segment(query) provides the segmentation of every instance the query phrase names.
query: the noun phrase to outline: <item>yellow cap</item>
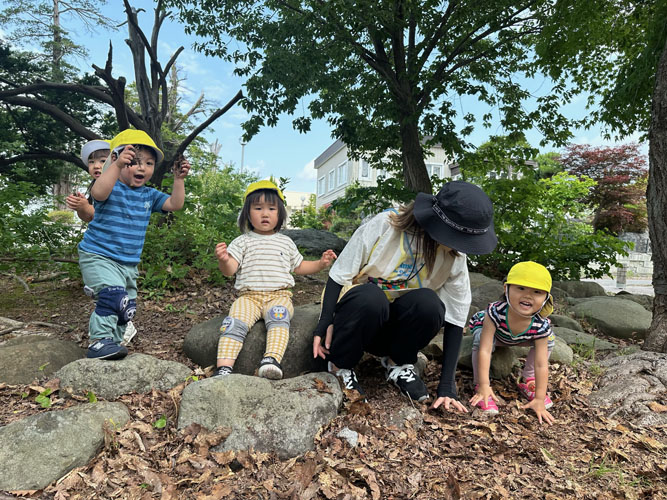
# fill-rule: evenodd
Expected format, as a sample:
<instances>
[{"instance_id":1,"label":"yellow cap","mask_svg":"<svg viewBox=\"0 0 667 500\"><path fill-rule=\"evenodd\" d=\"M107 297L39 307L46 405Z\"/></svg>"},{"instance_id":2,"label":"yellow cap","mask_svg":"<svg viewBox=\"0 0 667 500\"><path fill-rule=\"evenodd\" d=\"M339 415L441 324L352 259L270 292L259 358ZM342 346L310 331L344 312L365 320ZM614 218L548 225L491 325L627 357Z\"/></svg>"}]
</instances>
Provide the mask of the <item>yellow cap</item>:
<instances>
[{"instance_id":1,"label":"yellow cap","mask_svg":"<svg viewBox=\"0 0 667 500\"><path fill-rule=\"evenodd\" d=\"M524 261L516 264L510 269L505 284L509 285L511 284L523 286L546 291L549 295L539 314L543 317L546 317L553 312L553 300L550 293L552 285L552 278L547 268L540 264L530 261Z\"/></svg>"},{"instance_id":2,"label":"yellow cap","mask_svg":"<svg viewBox=\"0 0 667 500\"><path fill-rule=\"evenodd\" d=\"M248 195L256 191L264 189L275 190L281 200L285 203L285 199L280 189L272 182L268 180L262 180L250 184L245 191L243 199L244 203Z\"/></svg>"},{"instance_id":3,"label":"yellow cap","mask_svg":"<svg viewBox=\"0 0 667 500\"><path fill-rule=\"evenodd\" d=\"M115 136L110 143L110 149L114 152L118 153L117 149L129 145L137 144L150 147L155 151L157 163L163 162L164 154L156 145L149 135L144 131L132 129L126 129Z\"/></svg>"}]
</instances>

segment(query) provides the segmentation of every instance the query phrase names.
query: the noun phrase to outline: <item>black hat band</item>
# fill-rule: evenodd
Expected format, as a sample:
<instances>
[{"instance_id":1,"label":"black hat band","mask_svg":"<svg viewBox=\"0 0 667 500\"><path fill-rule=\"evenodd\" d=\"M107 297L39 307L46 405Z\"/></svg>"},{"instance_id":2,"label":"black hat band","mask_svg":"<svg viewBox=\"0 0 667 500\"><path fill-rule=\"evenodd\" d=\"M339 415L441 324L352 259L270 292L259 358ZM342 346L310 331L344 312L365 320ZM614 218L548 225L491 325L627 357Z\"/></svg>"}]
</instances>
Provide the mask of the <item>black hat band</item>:
<instances>
[{"instance_id":1,"label":"black hat band","mask_svg":"<svg viewBox=\"0 0 667 500\"><path fill-rule=\"evenodd\" d=\"M463 226L455 222L448 218L444 212L437 203L437 200L434 196L434 203L432 207L434 211L443 222L449 226L461 232L477 235L484 234L488 231L488 227L486 228L471 228Z\"/></svg>"}]
</instances>

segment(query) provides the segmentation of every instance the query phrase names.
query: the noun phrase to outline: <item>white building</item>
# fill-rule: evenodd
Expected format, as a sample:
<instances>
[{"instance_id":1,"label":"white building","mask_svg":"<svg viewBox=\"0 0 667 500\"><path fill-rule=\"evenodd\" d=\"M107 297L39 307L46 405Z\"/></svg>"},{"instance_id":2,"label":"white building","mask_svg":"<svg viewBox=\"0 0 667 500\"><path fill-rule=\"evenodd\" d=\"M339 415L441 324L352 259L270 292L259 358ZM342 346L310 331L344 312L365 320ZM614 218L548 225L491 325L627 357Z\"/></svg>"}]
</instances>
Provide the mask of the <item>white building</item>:
<instances>
[{"instance_id":1,"label":"white building","mask_svg":"<svg viewBox=\"0 0 667 500\"><path fill-rule=\"evenodd\" d=\"M378 176L387 176L386 170L373 168L366 160L354 160L348 156L348 146L340 140L336 141L314 160L314 167L317 171L316 197L316 207L318 208L344 195L346 187L358 180L361 186L376 186ZM430 153L425 160L426 165L429 176L435 175L441 178L455 177L457 173L456 168L442 147L436 145L431 148Z\"/></svg>"},{"instance_id":2,"label":"white building","mask_svg":"<svg viewBox=\"0 0 667 500\"><path fill-rule=\"evenodd\" d=\"M286 207L287 213L287 217L286 228L292 228L290 221L291 216L294 211L301 210L308 205L310 198L313 193L307 192L300 192L284 190L283 193L285 200Z\"/></svg>"}]
</instances>

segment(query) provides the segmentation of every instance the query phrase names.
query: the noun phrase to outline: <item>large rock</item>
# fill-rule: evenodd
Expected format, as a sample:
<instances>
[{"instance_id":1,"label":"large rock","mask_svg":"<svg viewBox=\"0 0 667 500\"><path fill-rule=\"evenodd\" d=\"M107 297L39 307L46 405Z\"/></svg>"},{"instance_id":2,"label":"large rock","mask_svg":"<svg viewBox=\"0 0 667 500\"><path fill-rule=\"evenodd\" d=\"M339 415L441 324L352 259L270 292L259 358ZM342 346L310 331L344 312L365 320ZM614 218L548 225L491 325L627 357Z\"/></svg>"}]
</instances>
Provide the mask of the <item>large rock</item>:
<instances>
[{"instance_id":1,"label":"large rock","mask_svg":"<svg viewBox=\"0 0 667 500\"><path fill-rule=\"evenodd\" d=\"M290 327L290 337L282 365L285 378L293 377L314 369L312 352L313 332L319 318L320 306L316 304L309 304L295 307L295 312ZM216 364L217 347L219 336L219 328L224 317L220 316L194 326L186 336L183 345L184 352L193 361L204 368ZM234 368L234 373L253 375L256 371L265 351L266 343L266 331L264 321L260 319L250 330L245 340L242 351L236 361Z\"/></svg>"},{"instance_id":2,"label":"large rock","mask_svg":"<svg viewBox=\"0 0 667 500\"><path fill-rule=\"evenodd\" d=\"M132 354L121 360L114 361L91 359L81 359L62 368L54 375L60 379L60 389L68 389L78 393L91 391L98 397L110 399L133 392L144 393L153 389L162 390L168 390L186 381L187 377L192 373L188 367L180 363L173 361L162 360L149 355L137 353Z\"/></svg>"},{"instance_id":3,"label":"large rock","mask_svg":"<svg viewBox=\"0 0 667 500\"><path fill-rule=\"evenodd\" d=\"M485 310L490 303L500 300L503 297L504 289L502 282L495 281L489 281L478 286L472 289L472 306L476 307L480 310Z\"/></svg>"},{"instance_id":4,"label":"large rock","mask_svg":"<svg viewBox=\"0 0 667 500\"><path fill-rule=\"evenodd\" d=\"M50 376L62 367L85 356L85 351L73 342L34 335L17 337L8 341L0 347L0 381L9 384L29 384L35 380Z\"/></svg>"},{"instance_id":5,"label":"large rock","mask_svg":"<svg viewBox=\"0 0 667 500\"><path fill-rule=\"evenodd\" d=\"M197 423L211 430L220 427L231 428L231 433L224 443L214 449L218 451L254 449L260 451L277 453L280 458L288 458L300 455L314 448L314 438L320 428L336 417L343 395L336 377L327 373L316 373L279 381L271 381L261 378L234 374L224 377L213 377L188 385L183 392L178 421L178 428L186 427L192 423Z\"/></svg>"},{"instance_id":6,"label":"large rock","mask_svg":"<svg viewBox=\"0 0 667 500\"><path fill-rule=\"evenodd\" d=\"M552 286L562 290L572 297L582 297L605 296L606 293L603 287L598 283L591 281L554 281Z\"/></svg>"},{"instance_id":7,"label":"large rock","mask_svg":"<svg viewBox=\"0 0 667 500\"><path fill-rule=\"evenodd\" d=\"M578 321L568 316L553 314L548 317L552 323L553 327L561 327L576 331L583 332L584 331L582 327Z\"/></svg>"},{"instance_id":8,"label":"large rock","mask_svg":"<svg viewBox=\"0 0 667 500\"><path fill-rule=\"evenodd\" d=\"M472 290L484 284L490 282L501 283L497 280L488 277L480 273L470 272L469 277L471 288Z\"/></svg>"},{"instance_id":9,"label":"large rock","mask_svg":"<svg viewBox=\"0 0 667 500\"><path fill-rule=\"evenodd\" d=\"M610 351L618 349L617 345L605 340L584 332L563 327L554 327L555 334L569 345L577 345L587 349L598 351Z\"/></svg>"},{"instance_id":10,"label":"large rock","mask_svg":"<svg viewBox=\"0 0 667 500\"><path fill-rule=\"evenodd\" d=\"M574 305L572 309L575 316L584 319L605 334L617 338L627 339L634 338L644 339L651 323L652 315L640 305L632 301L614 297L597 297L586 300Z\"/></svg>"},{"instance_id":11,"label":"large rock","mask_svg":"<svg viewBox=\"0 0 667 500\"><path fill-rule=\"evenodd\" d=\"M641 305L648 311L652 312L653 306L654 297L649 295L641 294L633 294L626 291L621 291L616 294L616 297L628 300L631 300Z\"/></svg>"},{"instance_id":12,"label":"large rock","mask_svg":"<svg viewBox=\"0 0 667 500\"><path fill-rule=\"evenodd\" d=\"M291 238L299 249L304 250L307 254L318 256L328 249L334 250L337 254L342 251L346 244L345 240L328 231L312 229L302 229L284 230L280 232Z\"/></svg>"},{"instance_id":13,"label":"large rock","mask_svg":"<svg viewBox=\"0 0 667 500\"><path fill-rule=\"evenodd\" d=\"M130 416L128 410L122 403L100 402L93 404L86 404L63 410L37 414L12 423L0 429L0 461L2 472L0 476L0 490L35 490L43 488L73 469L84 465L92 459L104 443L104 423L121 426L128 422Z\"/></svg>"}]
</instances>

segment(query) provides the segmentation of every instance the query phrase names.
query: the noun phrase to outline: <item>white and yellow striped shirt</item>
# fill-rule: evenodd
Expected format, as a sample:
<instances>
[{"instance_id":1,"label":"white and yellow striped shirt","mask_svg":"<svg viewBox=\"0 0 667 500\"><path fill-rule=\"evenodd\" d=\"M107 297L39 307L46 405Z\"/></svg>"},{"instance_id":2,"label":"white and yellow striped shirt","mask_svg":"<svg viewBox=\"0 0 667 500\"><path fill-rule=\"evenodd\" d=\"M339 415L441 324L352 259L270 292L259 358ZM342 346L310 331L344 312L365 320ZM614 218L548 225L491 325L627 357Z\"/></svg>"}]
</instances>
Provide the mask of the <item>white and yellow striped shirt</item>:
<instances>
[{"instance_id":1,"label":"white and yellow striped shirt","mask_svg":"<svg viewBox=\"0 0 667 500\"><path fill-rule=\"evenodd\" d=\"M235 288L241 291L247 290L258 291L273 291L292 287L295 283L291 273L304 260L291 238L279 233L268 235L263 235L250 231L234 239L228 246L228 252L239 264L236 276Z\"/></svg>"}]
</instances>

